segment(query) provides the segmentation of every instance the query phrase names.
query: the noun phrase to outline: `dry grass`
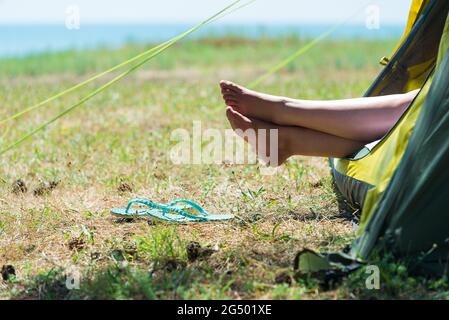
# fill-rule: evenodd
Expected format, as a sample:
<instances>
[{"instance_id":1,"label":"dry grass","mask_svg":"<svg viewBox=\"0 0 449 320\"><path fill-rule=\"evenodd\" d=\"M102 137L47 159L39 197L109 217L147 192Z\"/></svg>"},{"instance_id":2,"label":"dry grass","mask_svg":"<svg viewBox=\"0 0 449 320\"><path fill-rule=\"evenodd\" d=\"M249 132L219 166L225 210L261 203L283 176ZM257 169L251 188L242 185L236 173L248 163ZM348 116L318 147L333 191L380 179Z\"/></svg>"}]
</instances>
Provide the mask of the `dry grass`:
<instances>
[{"instance_id":1,"label":"dry grass","mask_svg":"<svg viewBox=\"0 0 449 320\"><path fill-rule=\"evenodd\" d=\"M336 298L339 291L321 292L318 286L306 282L296 281L289 285L276 283L276 276L282 273L292 274L292 260L297 252L305 247L317 250L338 250L349 244L354 237L351 222L344 218L333 191L327 161L323 159L298 157L292 159L273 176L263 176L257 165L236 166L224 165L173 165L168 156L171 145L170 134L176 128L191 128L193 120L201 120L204 128L227 128L217 85L219 79L228 78L244 83L255 78L263 68L246 59L244 44L229 45L224 53L222 43L190 43L185 52L180 48L174 49L171 59L177 59L178 53L190 58L188 48L200 53L202 47L215 54L218 62L216 67L200 65L201 55L177 68L148 67L92 101L0 159L0 265L14 265L16 272L16 281L0 282L0 298L264 298ZM348 64L343 72L341 62L348 49L363 54L349 44L328 44L342 52L324 65L316 61L314 69L304 68L300 61L269 81L260 89L279 94L307 98L336 98L360 95L378 71L373 57L381 56L383 52L372 52L363 66ZM165 203L179 197L197 201L210 212L235 214L237 218L230 222L206 224L169 225L144 219L122 221L108 214L111 207L123 207L130 198L146 198ZM3 108L0 114L10 114L86 77L63 70L59 72L35 76L23 74L13 78L2 77ZM7 138L11 141L76 100L80 95L72 95L15 123ZM81 291L66 291L61 284L63 273L75 265L84 274ZM187 262L185 246L193 241L210 250L210 254L194 262ZM20 178L26 183L27 193L13 192L13 183ZM53 181L58 181L58 186L37 193L32 191ZM267 43L264 51L259 47L261 59L270 55L275 50ZM277 62L283 55L272 55L267 65ZM219 61L222 54L238 58ZM382 48L378 43L367 48ZM292 49L300 43L289 43ZM323 52L330 50L324 45Z\"/></svg>"}]
</instances>

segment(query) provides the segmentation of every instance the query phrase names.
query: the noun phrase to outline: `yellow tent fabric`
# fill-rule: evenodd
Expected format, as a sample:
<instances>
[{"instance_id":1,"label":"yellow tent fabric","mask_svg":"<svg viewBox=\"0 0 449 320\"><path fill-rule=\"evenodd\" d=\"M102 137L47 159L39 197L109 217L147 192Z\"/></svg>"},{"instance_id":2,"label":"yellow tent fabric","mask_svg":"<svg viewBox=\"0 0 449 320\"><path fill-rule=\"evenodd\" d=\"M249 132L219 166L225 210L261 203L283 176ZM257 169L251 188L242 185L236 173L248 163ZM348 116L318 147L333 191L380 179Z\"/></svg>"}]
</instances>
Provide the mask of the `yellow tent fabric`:
<instances>
[{"instance_id":1,"label":"yellow tent fabric","mask_svg":"<svg viewBox=\"0 0 449 320\"><path fill-rule=\"evenodd\" d=\"M429 91L433 77L433 72L430 71L435 67L437 52L431 57L426 57L426 62L407 68L407 82L404 88L399 90L406 90L409 88L422 88L417 97L408 110L398 122L394 128L374 147L374 149L361 159L332 159L335 171L362 183L371 186L364 199L362 210L361 225L358 231L362 232L367 221L374 210L382 194L388 185L391 178L402 158L426 97ZM425 0L417 1L413 2L409 19L407 26L406 34L410 33L414 24L429 2ZM449 44L449 18L446 14L441 21L441 27L446 22L440 44L439 55ZM417 79L410 75L418 75ZM400 41L404 44L405 38ZM425 75L424 79L421 77Z\"/></svg>"},{"instance_id":2,"label":"yellow tent fabric","mask_svg":"<svg viewBox=\"0 0 449 320\"><path fill-rule=\"evenodd\" d=\"M420 64L413 66L408 69L409 77L409 81L405 89L407 91L411 91L419 88L427 76L426 71L431 65L435 61L429 60ZM396 53L399 48L403 43L411 31L416 22L427 6L431 0L413 0L411 7L405 32L402 38L394 51Z\"/></svg>"},{"instance_id":3,"label":"yellow tent fabric","mask_svg":"<svg viewBox=\"0 0 449 320\"><path fill-rule=\"evenodd\" d=\"M414 25L418 18L422 13L426 6L429 4L430 0L413 0L411 6L407 23L404 35L403 36L398 44L395 49L392 55L394 55L405 40L411 31Z\"/></svg>"},{"instance_id":4,"label":"yellow tent fabric","mask_svg":"<svg viewBox=\"0 0 449 320\"><path fill-rule=\"evenodd\" d=\"M387 139L385 148L379 148L386 153L381 155L376 152L377 158L377 162L368 161L365 166L370 163L376 167L371 169L376 181L374 188L368 191L362 212L361 225L360 232L362 230L372 213L375 209L380 197L385 190L404 153L407 146L408 140L416 122L417 117L430 87L431 79L429 79L420 93L414 106L407 116L402 119L397 129L392 132L392 137ZM449 47L449 15L445 25L438 55L437 66L441 63L441 59Z\"/></svg>"},{"instance_id":5,"label":"yellow tent fabric","mask_svg":"<svg viewBox=\"0 0 449 320\"><path fill-rule=\"evenodd\" d=\"M407 38L419 17L430 2L430 0L413 0L411 6L406 27L404 34L394 50L390 58L383 57L380 63L385 65L390 61L391 57L395 55L399 49L403 44ZM434 62L433 60L429 60L419 64L412 66L408 69L409 79L404 91L411 91L420 88L420 87L427 76L426 72L429 68Z\"/></svg>"},{"instance_id":6,"label":"yellow tent fabric","mask_svg":"<svg viewBox=\"0 0 449 320\"><path fill-rule=\"evenodd\" d=\"M447 76L449 68L449 1L431 0L431 4L423 17L415 26L396 56L378 78L368 91L367 95L380 94L403 88L403 78L406 68L400 73L395 74L394 67L396 63L405 67L416 61L417 55L425 59L433 57L435 61L434 71L430 72L418 96L391 132L369 153L361 152L351 159L331 160L336 184L350 202L356 201L363 202L362 221L359 231L359 235L353 244L350 252L317 254L307 250L301 251L295 259L295 267L298 271L318 276L339 275L343 276L369 262L373 254L392 254L395 259L405 258L410 272L416 272L429 276L447 276L449 272L449 250L447 226L448 216L441 208L447 203L449 170L446 165L449 158L449 143L447 137L449 130L449 116L447 110L449 103L449 81ZM410 53L413 59L408 59Z\"/></svg>"},{"instance_id":7,"label":"yellow tent fabric","mask_svg":"<svg viewBox=\"0 0 449 320\"><path fill-rule=\"evenodd\" d=\"M374 150L365 157L359 160L341 159L334 159L334 166L337 171L353 178L371 185L379 185L383 172L394 157L394 146L398 141L400 134L405 134L407 139L408 138L418 115L420 107L430 84L422 91L409 112L401 119L394 130L378 144ZM423 73L423 67L427 70L433 66L432 60L416 65L413 65L407 69L407 82L404 88L398 89L403 92L409 91L410 88L416 89L421 87L425 80L417 81L417 79L410 75L418 76ZM428 0L413 0L405 33L399 44L399 48L403 44L413 27L419 16L430 1Z\"/></svg>"}]
</instances>

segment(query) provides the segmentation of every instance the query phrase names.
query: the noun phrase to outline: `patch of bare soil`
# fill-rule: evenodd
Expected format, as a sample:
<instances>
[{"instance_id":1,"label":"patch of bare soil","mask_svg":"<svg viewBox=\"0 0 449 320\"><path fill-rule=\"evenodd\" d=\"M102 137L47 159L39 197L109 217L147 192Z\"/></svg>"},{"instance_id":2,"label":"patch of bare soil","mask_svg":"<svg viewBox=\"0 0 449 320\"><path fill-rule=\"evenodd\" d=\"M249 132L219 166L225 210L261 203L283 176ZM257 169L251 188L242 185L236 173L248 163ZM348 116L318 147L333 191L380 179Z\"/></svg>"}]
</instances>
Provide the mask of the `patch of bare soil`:
<instances>
[{"instance_id":1,"label":"patch of bare soil","mask_svg":"<svg viewBox=\"0 0 449 320\"><path fill-rule=\"evenodd\" d=\"M17 194L22 194L27 193L28 189L26 183L21 179L17 179L12 185L12 191L13 193L19 195Z\"/></svg>"},{"instance_id":2,"label":"patch of bare soil","mask_svg":"<svg viewBox=\"0 0 449 320\"><path fill-rule=\"evenodd\" d=\"M1 268L1 272L2 278L5 282L6 281L10 280L11 278L16 276L16 273L15 268L11 265L5 265Z\"/></svg>"},{"instance_id":3,"label":"patch of bare soil","mask_svg":"<svg viewBox=\"0 0 449 320\"><path fill-rule=\"evenodd\" d=\"M44 196L49 194L59 185L59 181L51 181L49 182L41 182L39 185L33 192L34 195L39 197L40 196Z\"/></svg>"}]
</instances>

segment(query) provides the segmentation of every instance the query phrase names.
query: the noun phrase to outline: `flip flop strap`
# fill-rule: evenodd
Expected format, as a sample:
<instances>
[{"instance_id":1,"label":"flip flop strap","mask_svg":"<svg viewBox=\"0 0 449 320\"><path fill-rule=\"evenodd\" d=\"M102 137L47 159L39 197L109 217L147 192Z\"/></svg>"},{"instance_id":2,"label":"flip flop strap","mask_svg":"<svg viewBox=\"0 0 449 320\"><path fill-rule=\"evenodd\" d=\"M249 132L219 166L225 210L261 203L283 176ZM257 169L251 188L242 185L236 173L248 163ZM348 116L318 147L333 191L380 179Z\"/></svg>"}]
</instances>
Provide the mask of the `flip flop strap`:
<instances>
[{"instance_id":1,"label":"flip flop strap","mask_svg":"<svg viewBox=\"0 0 449 320\"><path fill-rule=\"evenodd\" d=\"M172 207L178 204L186 204L190 206L198 212L198 213L207 217L209 215L201 206L194 202L189 200L181 199L180 200L176 200L169 203L168 206Z\"/></svg>"},{"instance_id":2,"label":"flip flop strap","mask_svg":"<svg viewBox=\"0 0 449 320\"><path fill-rule=\"evenodd\" d=\"M180 221L169 217L165 215L170 211L174 211L166 206L166 205L159 204L149 200L141 199L135 199L130 201L129 202L126 210L127 214L131 208L133 204L139 204L144 205L150 208L160 210L162 211L162 215L168 220L176 222Z\"/></svg>"},{"instance_id":3,"label":"flip flop strap","mask_svg":"<svg viewBox=\"0 0 449 320\"><path fill-rule=\"evenodd\" d=\"M170 203L166 205L159 204L149 200L139 199L136 199L129 201L126 211L128 213L134 203L145 205L153 209L157 209L163 211L163 216L170 220L175 221L179 221L168 217L165 215L170 212L174 212L179 215L185 217L193 219L198 219L202 221L208 220L205 217L197 216L188 213L181 209L172 206L179 203L185 203L190 205L201 214L206 215L208 214L198 205L191 201L187 200L177 200Z\"/></svg>"}]
</instances>

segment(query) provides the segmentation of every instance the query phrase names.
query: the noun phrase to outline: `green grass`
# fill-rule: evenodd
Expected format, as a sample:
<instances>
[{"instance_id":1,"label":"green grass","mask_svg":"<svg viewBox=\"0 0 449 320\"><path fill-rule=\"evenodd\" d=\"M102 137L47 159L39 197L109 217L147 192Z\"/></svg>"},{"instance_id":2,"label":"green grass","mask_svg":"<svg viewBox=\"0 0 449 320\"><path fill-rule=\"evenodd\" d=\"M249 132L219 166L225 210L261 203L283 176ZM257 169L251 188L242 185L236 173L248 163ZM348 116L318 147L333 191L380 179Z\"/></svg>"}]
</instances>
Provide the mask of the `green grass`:
<instances>
[{"instance_id":1,"label":"green grass","mask_svg":"<svg viewBox=\"0 0 449 320\"><path fill-rule=\"evenodd\" d=\"M82 299L86 298L137 299L240 299L417 298L448 298L445 279L428 280L411 277L400 263L379 260L383 276L380 291L366 291L365 286L366 273L361 269L334 289L326 291L314 280L294 277L293 260L297 252L305 247L317 250L341 250L354 239L352 227L339 208L326 159L296 157L291 159L273 176L261 175L258 165L174 165L167 155L174 142L170 140L171 132L178 128L191 129L193 120L202 121L203 128L228 129L219 95L218 80L225 78L245 84L252 81L306 42L291 38L252 41L235 38L188 41L177 45L125 80L0 158L0 265L14 265L17 276L0 283L0 298ZM394 48L393 41L328 42L320 44L263 84L258 89L276 94L311 99L324 99L360 96L381 69L376 62ZM0 118L13 114L146 49L142 46L130 45L118 50L71 51L0 60L0 95L2 102ZM134 197L145 197L160 202L167 202L176 198L188 198L199 202L210 212L236 214L237 218L227 223L172 225L140 219L132 221L116 219L109 214L109 208L123 206ZM2 144L11 142L85 95L103 80L53 103L13 123ZM65 285L66 275L74 267L82 274L79 290L68 290ZM198 242L208 254L191 261L185 248L192 242ZM34 190L51 181L60 181L55 190L36 196ZM13 194L11 185L18 179L24 180L29 190L24 194ZM289 284L278 279L291 279Z\"/></svg>"}]
</instances>

